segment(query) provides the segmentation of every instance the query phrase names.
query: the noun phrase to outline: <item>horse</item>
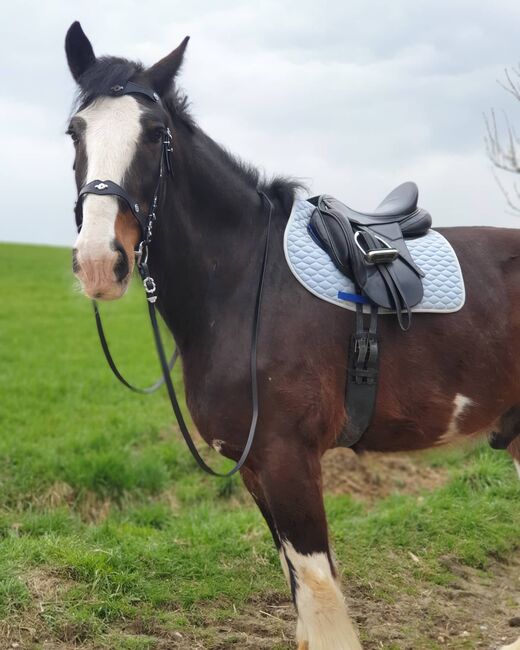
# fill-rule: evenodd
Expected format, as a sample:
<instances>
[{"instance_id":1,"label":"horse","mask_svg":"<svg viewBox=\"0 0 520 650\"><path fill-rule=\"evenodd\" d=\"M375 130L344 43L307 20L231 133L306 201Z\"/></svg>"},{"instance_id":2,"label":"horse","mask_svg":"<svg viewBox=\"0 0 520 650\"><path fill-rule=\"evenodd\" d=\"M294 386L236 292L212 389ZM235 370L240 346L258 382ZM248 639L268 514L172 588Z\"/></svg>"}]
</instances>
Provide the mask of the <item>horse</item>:
<instances>
[{"instance_id":1,"label":"horse","mask_svg":"<svg viewBox=\"0 0 520 650\"><path fill-rule=\"evenodd\" d=\"M241 456L251 415L249 354L255 307L255 290L261 269L268 219L265 196L271 205L269 256L265 271L258 345L258 384L260 408L255 441L240 474L269 527L291 592L297 614L296 637L299 650L357 650L362 647L341 591L339 575L330 546L322 490L320 459L335 444L349 418L344 401L349 336L354 328L354 314L318 299L297 282L284 259L283 234L299 185L291 179L278 177L268 180L219 146L196 124L176 83L189 38L151 67L116 57L97 57L78 21L67 32L65 47L68 64L79 91L68 130L75 146L75 177L78 189L95 179L109 179L147 208L154 193L164 132L171 131L173 175L167 176L158 203L148 263L157 285L157 307L174 338L181 356L187 405L197 429L208 444L235 462ZM380 318L381 358L377 403L371 425L353 448L355 452L420 450L480 432L494 431L497 446L507 447L520 472L520 363L520 234L517 229L453 227L440 230L457 253L466 282L467 297L463 309L450 315L422 314L414 318L413 327L404 334L391 318ZM128 203L119 196L88 194L82 198L82 226L73 249L73 271L87 297L104 300L121 299L129 284L142 231ZM151 90L115 96L113 92L129 83Z\"/></svg>"}]
</instances>

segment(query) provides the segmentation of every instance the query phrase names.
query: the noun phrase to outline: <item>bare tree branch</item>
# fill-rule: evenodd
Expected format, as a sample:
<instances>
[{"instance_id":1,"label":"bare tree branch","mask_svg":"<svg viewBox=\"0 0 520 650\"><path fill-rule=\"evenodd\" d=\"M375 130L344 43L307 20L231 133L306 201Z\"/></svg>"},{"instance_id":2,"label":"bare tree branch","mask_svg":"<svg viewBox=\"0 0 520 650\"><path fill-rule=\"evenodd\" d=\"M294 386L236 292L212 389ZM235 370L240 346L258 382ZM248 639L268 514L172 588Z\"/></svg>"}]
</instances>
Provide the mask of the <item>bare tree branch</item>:
<instances>
[{"instance_id":1,"label":"bare tree branch","mask_svg":"<svg viewBox=\"0 0 520 650\"><path fill-rule=\"evenodd\" d=\"M487 154L496 170L520 176L520 138L515 128L510 121L507 114L503 113L499 124L494 108L489 115L484 115L484 119L486 131L485 142ZM517 181L513 181L511 188L507 189L495 170L494 176L498 185L506 200L507 204L516 214L520 214L520 186ZM498 81L499 85L520 102L520 65L510 70L505 70L506 82Z\"/></svg>"},{"instance_id":2,"label":"bare tree branch","mask_svg":"<svg viewBox=\"0 0 520 650\"><path fill-rule=\"evenodd\" d=\"M511 198L509 193L500 180L496 172L493 172L496 182L502 193L508 205L511 209L515 215L520 213L520 191L515 182L514 187L515 192L516 196L519 200L518 204L514 202Z\"/></svg>"}]
</instances>

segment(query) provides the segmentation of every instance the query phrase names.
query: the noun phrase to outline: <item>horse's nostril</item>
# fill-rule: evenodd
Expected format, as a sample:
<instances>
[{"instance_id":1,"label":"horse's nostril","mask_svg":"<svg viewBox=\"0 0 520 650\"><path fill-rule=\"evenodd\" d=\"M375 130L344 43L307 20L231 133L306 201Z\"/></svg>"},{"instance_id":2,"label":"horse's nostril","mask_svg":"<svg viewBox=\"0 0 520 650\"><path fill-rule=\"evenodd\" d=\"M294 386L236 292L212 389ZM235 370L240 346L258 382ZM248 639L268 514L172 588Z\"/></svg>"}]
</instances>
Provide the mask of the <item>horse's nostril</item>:
<instances>
[{"instance_id":1,"label":"horse's nostril","mask_svg":"<svg viewBox=\"0 0 520 650\"><path fill-rule=\"evenodd\" d=\"M118 258L115 264L114 269L114 273L116 278L118 282L122 282L127 276L129 272L129 267L127 254L123 248L118 246L117 248Z\"/></svg>"},{"instance_id":2,"label":"horse's nostril","mask_svg":"<svg viewBox=\"0 0 520 650\"><path fill-rule=\"evenodd\" d=\"M73 273L77 275L80 271L80 267L77 256L77 249L73 249L72 254L72 267Z\"/></svg>"}]
</instances>

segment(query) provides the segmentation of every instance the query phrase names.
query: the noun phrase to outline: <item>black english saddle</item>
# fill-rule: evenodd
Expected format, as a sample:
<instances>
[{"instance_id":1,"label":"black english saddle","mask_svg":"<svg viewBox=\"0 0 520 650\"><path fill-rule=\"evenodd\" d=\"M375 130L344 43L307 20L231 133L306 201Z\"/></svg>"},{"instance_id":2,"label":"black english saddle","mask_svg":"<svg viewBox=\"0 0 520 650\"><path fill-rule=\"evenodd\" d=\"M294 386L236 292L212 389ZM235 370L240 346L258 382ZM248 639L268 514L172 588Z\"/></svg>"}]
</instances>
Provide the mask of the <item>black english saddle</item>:
<instances>
[{"instance_id":1,"label":"black english saddle","mask_svg":"<svg viewBox=\"0 0 520 650\"><path fill-rule=\"evenodd\" d=\"M367 302L389 310L395 310L401 329L408 329L411 321L411 307L419 303L423 296L422 271L415 263L406 245L406 239L423 236L432 225L431 215L425 210L417 207L418 189L415 183L407 182L394 189L372 213L364 213L354 210L331 196L323 195L309 199L316 207L309 224L309 232L317 242L330 256L336 267L354 282L359 293L367 298Z\"/></svg>"}]
</instances>

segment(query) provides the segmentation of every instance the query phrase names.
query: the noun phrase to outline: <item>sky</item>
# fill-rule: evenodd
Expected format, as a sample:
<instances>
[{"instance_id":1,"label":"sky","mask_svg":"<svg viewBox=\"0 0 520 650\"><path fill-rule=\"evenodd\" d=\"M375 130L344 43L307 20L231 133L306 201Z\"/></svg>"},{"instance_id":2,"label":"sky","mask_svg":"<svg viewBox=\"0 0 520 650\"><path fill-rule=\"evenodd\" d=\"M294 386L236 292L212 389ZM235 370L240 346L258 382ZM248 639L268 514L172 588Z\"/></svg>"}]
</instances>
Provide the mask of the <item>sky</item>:
<instances>
[{"instance_id":1,"label":"sky","mask_svg":"<svg viewBox=\"0 0 520 650\"><path fill-rule=\"evenodd\" d=\"M281 173L305 181L311 194L330 193L357 209L373 209L396 184L413 179L420 187L420 205L430 210L435 226L468 225L520 226L520 216L513 216L497 184L485 148L484 114L494 108L500 118L505 111L514 123L520 123L520 105L500 86L505 70L520 62L520 2L516 0L391 0L301 0L297 2L180 0L42 1L18 1L2 7L0 110L0 181L1 187L0 240L66 245L74 242L73 207L76 192L72 172L72 145L64 134L75 87L67 67L63 46L65 34L72 21L79 19L97 54L113 54L140 60L149 66L177 46L185 35L191 36L179 84L189 96L195 118L210 136L269 174Z\"/></svg>"}]
</instances>

